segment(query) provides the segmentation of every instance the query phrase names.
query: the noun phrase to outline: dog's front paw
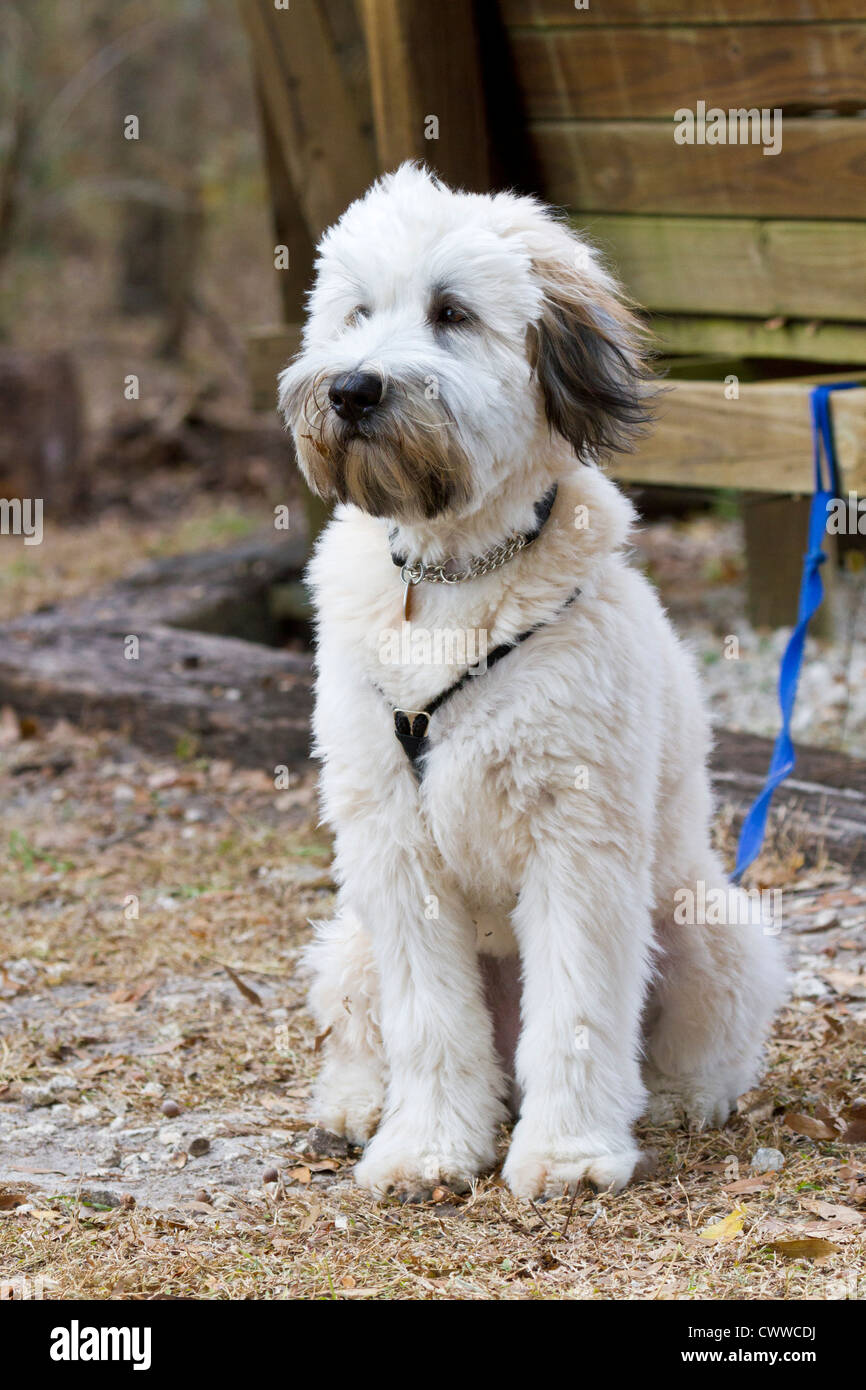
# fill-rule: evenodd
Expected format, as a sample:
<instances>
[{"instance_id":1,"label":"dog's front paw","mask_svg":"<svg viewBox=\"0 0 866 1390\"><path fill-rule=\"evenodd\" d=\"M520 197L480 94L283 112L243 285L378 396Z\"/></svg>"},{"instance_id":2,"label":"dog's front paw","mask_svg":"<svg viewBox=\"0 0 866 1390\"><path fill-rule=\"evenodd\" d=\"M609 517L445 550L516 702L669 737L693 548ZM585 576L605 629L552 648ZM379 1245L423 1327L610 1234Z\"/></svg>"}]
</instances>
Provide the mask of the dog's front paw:
<instances>
[{"instance_id":1,"label":"dog's front paw","mask_svg":"<svg viewBox=\"0 0 866 1390\"><path fill-rule=\"evenodd\" d=\"M649 1124L666 1128L685 1127L692 1131L722 1127L734 1109L741 1088L736 1081L726 1082L724 1077L718 1078L687 1076L669 1076L653 1070L646 1077L649 1091L645 1117Z\"/></svg>"},{"instance_id":2,"label":"dog's front paw","mask_svg":"<svg viewBox=\"0 0 866 1390\"><path fill-rule=\"evenodd\" d=\"M378 1124L384 1100L384 1083L381 1070L371 1065L346 1063L339 1066L330 1061L325 1066L314 1088L311 1116L316 1123L333 1133L344 1136L354 1145L362 1145L367 1142Z\"/></svg>"},{"instance_id":3,"label":"dog's front paw","mask_svg":"<svg viewBox=\"0 0 866 1390\"><path fill-rule=\"evenodd\" d=\"M535 1133L521 1132L522 1121L515 1129L507 1159L503 1168L503 1177L514 1194L521 1197L534 1198L542 1195L557 1196L588 1182L598 1189L618 1191L630 1181L641 1158L641 1150L629 1143L620 1148L604 1151L598 1143L565 1137L547 1140Z\"/></svg>"},{"instance_id":4,"label":"dog's front paw","mask_svg":"<svg viewBox=\"0 0 866 1390\"><path fill-rule=\"evenodd\" d=\"M466 1191L474 1177L493 1163L493 1152L474 1152L470 1144L458 1141L450 1143L440 1132L425 1133L394 1121L384 1125L370 1142L353 1172L358 1185L381 1198L390 1192L405 1202L427 1201L437 1187L446 1187L455 1192Z\"/></svg>"}]
</instances>

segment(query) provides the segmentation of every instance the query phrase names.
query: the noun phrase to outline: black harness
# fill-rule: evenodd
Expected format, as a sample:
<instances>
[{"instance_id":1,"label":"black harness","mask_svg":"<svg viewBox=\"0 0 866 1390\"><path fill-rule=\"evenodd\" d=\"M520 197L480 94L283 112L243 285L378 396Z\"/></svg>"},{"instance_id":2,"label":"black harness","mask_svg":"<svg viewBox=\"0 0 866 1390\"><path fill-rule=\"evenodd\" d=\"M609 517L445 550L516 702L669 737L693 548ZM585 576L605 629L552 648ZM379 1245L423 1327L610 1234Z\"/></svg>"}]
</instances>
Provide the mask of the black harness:
<instances>
[{"instance_id":1,"label":"black harness","mask_svg":"<svg viewBox=\"0 0 866 1390\"><path fill-rule=\"evenodd\" d=\"M418 782L423 778L424 756L428 747L427 741L431 716L471 680L491 668L546 624L541 623L518 635L513 642L499 645L486 656L486 661L469 668L462 676L428 703L425 710L408 710L397 708L393 710L395 734L411 764ZM535 526L522 536L523 550L536 539L549 518L558 490L555 483L535 505ZM407 564L407 556L395 555L392 550L393 563L402 568ZM577 589L558 612L556 617L576 599L581 590ZM393 543L395 532L389 537Z\"/></svg>"},{"instance_id":2,"label":"black harness","mask_svg":"<svg viewBox=\"0 0 866 1390\"><path fill-rule=\"evenodd\" d=\"M486 662L469 668L460 678L429 702L425 710L407 710L395 708L393 712L395 734L411 764L418 781L422 781L429 728L432 715L471 680L476 679L483 671L487 671L534 634L550 623L540 623L520 634L512 642L499 645L486 655ZM571 605L579 595L580 590L576 589L555 616L557 617Z\"/></svg>"}]
</instances>

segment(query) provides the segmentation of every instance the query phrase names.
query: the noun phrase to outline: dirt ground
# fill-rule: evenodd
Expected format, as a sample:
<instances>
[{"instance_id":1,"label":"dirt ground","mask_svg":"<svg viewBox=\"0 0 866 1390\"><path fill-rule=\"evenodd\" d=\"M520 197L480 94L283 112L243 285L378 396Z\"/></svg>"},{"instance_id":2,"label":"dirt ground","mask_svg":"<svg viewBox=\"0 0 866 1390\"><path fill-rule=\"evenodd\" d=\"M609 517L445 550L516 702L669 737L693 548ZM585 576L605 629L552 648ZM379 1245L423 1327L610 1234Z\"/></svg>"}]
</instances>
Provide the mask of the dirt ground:
<instances>
[{"instance_id":1,"label":"dirt ground","mask_svg":"<svg viewBox=\"0 0 866 1390\"><path fill-rule=\"evenodd\" d=\"M313 919L328 915L332 902L329 843L317 826L312 775L276 792L269 776L219 763L150 760L115 735L85 736L63 725L25 739L8 715L0 726L0 963L0 1284L17 1296L384 1299L731 1298L838 1298L866 1296L866 1074L866 885L781 843L764 855L757 882L783 890L783 932L794 966L794 996L774 1031L766 1080L724 1131L697 1135L642 1131L644 1145L658 1152L655 1174L619 1196L581 1192L570 1201L517 1202L493 1175L464 1198L442 1191L425 1207L376 1204L351 1183L352 1152L311 1126L307 1105L317 1046L295 965ZM758 1175L751 1164L761 1148L781 1152L782 1169Z\"/></svg>"}]
</instances>

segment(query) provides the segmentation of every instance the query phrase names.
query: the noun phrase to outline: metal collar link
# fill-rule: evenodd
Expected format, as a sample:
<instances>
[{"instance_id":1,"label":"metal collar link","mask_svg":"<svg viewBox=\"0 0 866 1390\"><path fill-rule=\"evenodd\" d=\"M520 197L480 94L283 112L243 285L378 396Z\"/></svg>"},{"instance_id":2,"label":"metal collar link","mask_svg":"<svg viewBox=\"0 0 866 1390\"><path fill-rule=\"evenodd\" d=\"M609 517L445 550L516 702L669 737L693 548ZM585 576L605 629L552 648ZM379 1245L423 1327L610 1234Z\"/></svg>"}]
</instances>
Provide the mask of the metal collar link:
<instances>
[{"instance_id":1,"label":"metal collar link","mask_svg":"<svg viewBox=\"0 0 866 1390\"><path fill-rule=\"evenodd\" d=\"M556 483L536 505L536 526L531 532L513 535L480 556L472 557L463 570L448 569L456 563L451 559L428 565L421 561L409 562L404 557L392 556L394 563L401 565L401 579L405 586L415 585L422 581L436 583L455 584L483 576L496 570L536 539L550 515L557 491Z\"/></svg>"},{"instance_id":2,"label":"metal collar link","mask_svg":"<svg viewBox=\"0 0 866 1390\"><path fill-rule=\"evenodd\" d=\"M422 581L449 584L455 584L481 576L496 570L529 544L534 537L515 535L479 557L473 557L462 571L451 572L446 568L452 561L447 561L426 565L421 561L403 564L401 568L401 578L404 583L416 584Z\"/></svg>"}]
</instances>

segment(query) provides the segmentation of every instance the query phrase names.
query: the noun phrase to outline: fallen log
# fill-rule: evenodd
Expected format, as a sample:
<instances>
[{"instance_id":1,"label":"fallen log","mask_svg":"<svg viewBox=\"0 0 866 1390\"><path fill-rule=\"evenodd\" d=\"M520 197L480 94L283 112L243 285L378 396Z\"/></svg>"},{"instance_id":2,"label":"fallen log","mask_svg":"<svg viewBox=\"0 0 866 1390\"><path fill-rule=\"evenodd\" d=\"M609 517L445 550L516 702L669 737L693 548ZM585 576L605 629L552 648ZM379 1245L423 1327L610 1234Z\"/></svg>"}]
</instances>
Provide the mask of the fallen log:
<instances>
[{"instance_id":1,"label":"fallen log","mask_svg":"<svg viewBox=\"0 0 866 1390\"><path fill-rule=\"evenodd\" d=\"M801 836L810 855L816 858L821 846L832 861L856 870L866 868L866 762L829 749L806 746L797 748L794 773L776 790L772 805L771 818L777 821L783 813L791 830ZM716 803L733 808L735 828L740 826L744 816L765 783L773 748L773 741L738 731L716 730L711 766Z\"/></svg>"},{"instance_id":2,"label":"fallen log","mask_svg":"<svg viewBox=\"0 0 866 1390\"><path fill-rule=\"evenodd\" d=\"M272 594L290 581L297 581L307 554L306 538L299 534L279 543L250 542L224 550L190 553L155 561L91 599L84 599L55 610L73 614L79 624L110 622L124 624L133 633L137 625L160 624L268 644L278 642L282 634L277 603L272 602Z\"/></svg>"},{"instance_id":3,"label":"fallen log","mask_svg":"<svg viewBox=\"0 0 866 1390\"><path fill-rule=\"evenodd\" d=\"M115 728L150 752L220 757L271 771L278 765L296 766L308 760L311 704L311 657L232 638L178 629L155 623L144 627L126 623L82 621L63 610L35 615L6 625L0 632L0 703L11 705L16 713L38 719L65 718L84 729Z\"/></svg>"},{"instance_id":4,"label":"fallen log","mask_svg":"<svg viewBox=\"0 0 866 1390\"><path fill-rule=\"evenodd\" d=\"M38 719L66 718L84 728L118 728L149 751L195 752L266 768L303 763L309 756L311 657L307 652L288 652L263 644L281 639L286 629L268 603L270 593L298 575L307 547L300 535L279 544L251 542L227 550L177 556L154 562L95 597L61 605L0 625L0 704L8 704L20 715Z\"/></svg>"}]
</instances>

